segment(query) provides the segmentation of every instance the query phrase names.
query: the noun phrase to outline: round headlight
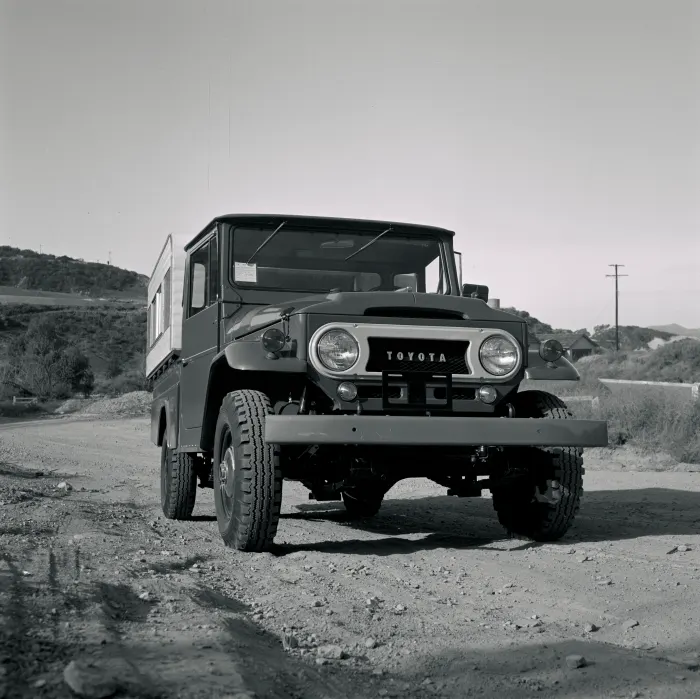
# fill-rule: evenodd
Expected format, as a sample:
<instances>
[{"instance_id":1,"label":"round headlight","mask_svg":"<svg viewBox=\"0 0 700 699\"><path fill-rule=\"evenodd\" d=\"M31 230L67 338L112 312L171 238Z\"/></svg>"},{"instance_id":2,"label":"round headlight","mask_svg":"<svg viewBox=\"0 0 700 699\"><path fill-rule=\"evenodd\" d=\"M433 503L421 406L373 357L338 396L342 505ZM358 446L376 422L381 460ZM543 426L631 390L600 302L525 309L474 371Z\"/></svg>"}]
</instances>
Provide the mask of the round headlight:
<instances>
[{"instance_id":1,"label":"round headlight","mask_svg":"<svg viewBox=\"0 0 700 699\"><path fill-rule=\"evenodd\" d=\"M564 349L560 342L555 339L550 339L540 343L539 353L542 359L548 362L555 362L564 355Z\"/></svg>"},{"instance_id":2,"label":"round headlight","mask_svg":"<svg viewBox=\"0 0 700 699\"><path fill-rule=\"evenodd\" d=\"M518 349L512 341L503 336L492 336L482 343L479 352L479 357L482 364L486 371L495 376L504 376L512 372L515 368L518 362Z\"/></svg>"},{"instance_id":3,"label":"round headlight","mask_svg":"<svg viewBox=\"0 0 700 699\"><path fill-rule=\"evenodd\" d=\"M318 357L322 364L329 370L338 372L347 370L353 367L358 360L359 356L359 345L353 336L344 330L340 329L333 329L323 334L320 338L317 345L317 351Z\"/></svg>"}]
</instances>

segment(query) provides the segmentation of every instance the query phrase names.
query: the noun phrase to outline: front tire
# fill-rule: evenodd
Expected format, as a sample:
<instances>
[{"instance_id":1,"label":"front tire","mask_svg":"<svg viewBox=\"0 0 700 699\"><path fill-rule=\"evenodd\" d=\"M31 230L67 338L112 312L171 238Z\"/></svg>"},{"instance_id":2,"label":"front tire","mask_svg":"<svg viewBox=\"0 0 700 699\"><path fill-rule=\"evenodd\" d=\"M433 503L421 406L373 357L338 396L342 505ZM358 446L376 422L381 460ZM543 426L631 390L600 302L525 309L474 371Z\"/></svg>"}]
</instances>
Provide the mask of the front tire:
<instances>
[{"instance_id":1,"label":"front tire","mask_svg":"<svg viewBox=\"0 0 700 699\"><path fill-rule=\"evenodd\" d=\"M542 542L558 540L565 535L572 525L579 508L583 493L583 449L574 447L558 448L538 448L529 450L532 455L532 462L510 464L518 470L527 472L527 487L497 487L492 490L494 507L500 523L509 533ZM516 417L555 419L574 419L565 402L558 397L542 391L524 391L517 394L513 401Z\"/></svg>"},{"instance_id":2,"label":"front tire","mask_svg":"<svg viewBox=\"0 0 700 699\"><path fill-rule=\"evenodd\" d=\"M188 520L191 516L195 505L197 490L197 478L194 457L187 453L176 453L169 447L166 433L163 437L161 452L161 508L166 518L176 520Z\"/></svg>"},{"instance_id":3,"label":"front tire","mask_svg":"<svg viewBox=\"0 0 700 699\"><path fill-rule=\"evenodd\" d=\"M264 442L265 417L273 412L266 394L249 389L230 392L223 400L216 428L213 473L215 506L219 530L225 545L241 551L262 552L272 547L278 526L282 496L282 478L277 448Z\"/></svg>"}]
</instances>

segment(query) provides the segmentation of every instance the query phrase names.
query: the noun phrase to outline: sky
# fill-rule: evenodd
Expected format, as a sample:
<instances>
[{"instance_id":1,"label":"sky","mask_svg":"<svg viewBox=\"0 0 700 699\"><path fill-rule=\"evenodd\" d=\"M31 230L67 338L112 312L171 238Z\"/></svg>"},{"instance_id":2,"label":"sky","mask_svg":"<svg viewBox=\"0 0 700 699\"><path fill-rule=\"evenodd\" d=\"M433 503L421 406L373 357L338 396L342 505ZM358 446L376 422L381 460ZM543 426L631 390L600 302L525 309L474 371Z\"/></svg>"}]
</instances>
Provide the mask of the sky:
<instances>
[{"instance_id":1,"label":"sky","mask_svg":"<svg viewBox=\"0 0 700 699\"><path fill-rule=\"evenodd\" d=\"M515 306L556 327L576 329L614 322L614 290L609 263L625 264L620 282L620 324L642 325L669 323L700 326L700 0L248 0L0 0L0 243L103 261L150 275L167 234L194 235L216 215L226 213L278 213L394 220L443 226L456 232L456 248L464 253L464 280L488 285L503 306Z\"/></svg>"}]
</instances>

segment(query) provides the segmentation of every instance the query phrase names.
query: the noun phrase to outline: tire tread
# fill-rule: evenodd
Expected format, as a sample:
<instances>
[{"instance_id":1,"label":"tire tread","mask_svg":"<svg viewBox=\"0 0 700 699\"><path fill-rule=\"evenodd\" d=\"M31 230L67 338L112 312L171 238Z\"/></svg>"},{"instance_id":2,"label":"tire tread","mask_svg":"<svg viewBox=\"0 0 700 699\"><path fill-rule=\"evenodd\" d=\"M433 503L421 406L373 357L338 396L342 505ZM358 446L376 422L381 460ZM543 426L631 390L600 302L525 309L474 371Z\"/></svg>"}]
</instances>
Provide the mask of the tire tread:
<instances>
[{"instance_id":1,"label":"tire tread","mask_svg":"<svg viewBox=\"0 0 700 699\"><path fill-rule=\"evenodd\" d=\"M183 452L176 452L168 448L169 459L168 488L165 495L165 501L162 508L166 518L176 520L190 520L195 505L197 492L197 476L194 458L191 454Z\"/></svg>"},{"instance_id":2,"label":"tire tread","mask_svg":"<svg viewBox=\"0 0 700 699\"><path fill-rule=\"evenodd\" d=\"M559 482L563 494L559 503L554 506L543 506L536 511L543 513L543 516L520 521L513 517L512 505L513 501L497 492L493 496L493 505L500 522L509 533L523 536L538 541L554 541L560 539L570 528L579 511L583 493L583 476L585 472L583 464L583 449L575 447L551 448L541 450L555 455L553 478ZM543 391L532 390L519 393L521 403L525 402L526 413L523 417L558 419L573 419L574 417L564 401L558 397ZM516 415L520 416L516 408Z\"/></svg>"},{"instance_id":3,"label":"tire tread","mask_svg":"<svg viewBox=\"0 0 700 699\"><path fill-rule=\"evenodd\" d=\"M270 549L277 531L282 499L282 477L277 447L264 441L265 417L273 412L270 401L264 393L252 390L237 390L226 395L221 406L219 420L229 421L232 432L238 431L241 445L242 457L236 467L243 475L236 493L240 504L241 516L221 534L226 546L245 551L262 552Z\"/></svg>"}]
</instances>

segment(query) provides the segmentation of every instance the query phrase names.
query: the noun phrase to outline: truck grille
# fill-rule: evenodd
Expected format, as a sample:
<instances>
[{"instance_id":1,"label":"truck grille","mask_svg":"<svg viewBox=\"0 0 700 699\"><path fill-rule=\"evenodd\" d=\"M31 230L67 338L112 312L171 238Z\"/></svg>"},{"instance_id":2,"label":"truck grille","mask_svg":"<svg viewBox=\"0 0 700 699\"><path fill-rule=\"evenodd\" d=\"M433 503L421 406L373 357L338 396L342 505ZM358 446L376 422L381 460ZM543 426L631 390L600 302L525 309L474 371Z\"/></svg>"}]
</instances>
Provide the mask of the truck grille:
<instances>
[{"instance_id":1,"label":"truck grille","mask_svg":"<svg viewBox=\"0 0 700 699\"><path fill-rule=\"evenodd\" d=\"M393 371L410 372L431 372L449 374L470 374L465 357L469 341L435 340L421 340L394 338L368 337L368 343L370 351L366 369L371 372Z\"/></svg>"}]
</instances>

